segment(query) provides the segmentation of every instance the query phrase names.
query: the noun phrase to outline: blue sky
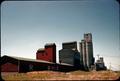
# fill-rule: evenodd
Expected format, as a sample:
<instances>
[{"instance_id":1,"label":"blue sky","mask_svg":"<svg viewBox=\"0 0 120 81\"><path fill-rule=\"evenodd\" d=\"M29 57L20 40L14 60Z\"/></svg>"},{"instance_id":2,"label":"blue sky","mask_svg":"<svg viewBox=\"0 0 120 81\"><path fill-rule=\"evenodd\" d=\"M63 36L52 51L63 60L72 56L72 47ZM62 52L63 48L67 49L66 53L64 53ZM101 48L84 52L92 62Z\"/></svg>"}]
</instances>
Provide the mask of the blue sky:
<instances>
[{"instance_id":1,"label":"blue sky","mask_svg":"<svg viewBox=\"0 0 120 81\"><path fill-rule=\"evenodd\" d=\"M83 38L83 34L89 32L91 32L93 36L94 56L97 57L97 54L104 57L105 63L109 68L110 61L113 68L118 69L120 64L120 56L119 51L120 53L119 28L119 4L114 0L82 0L80 1L4 1L1 5L1 55L7 55L24 57L31 58L36 58L36 53L37 49L42 48L43 48L46 43L56 43L57 47L57 62L58 60L58 50L62 49L62 42L76 41L79 43ZM79 50L79 46L78 44L78 48Z\"/></svg>"}]
</instances>

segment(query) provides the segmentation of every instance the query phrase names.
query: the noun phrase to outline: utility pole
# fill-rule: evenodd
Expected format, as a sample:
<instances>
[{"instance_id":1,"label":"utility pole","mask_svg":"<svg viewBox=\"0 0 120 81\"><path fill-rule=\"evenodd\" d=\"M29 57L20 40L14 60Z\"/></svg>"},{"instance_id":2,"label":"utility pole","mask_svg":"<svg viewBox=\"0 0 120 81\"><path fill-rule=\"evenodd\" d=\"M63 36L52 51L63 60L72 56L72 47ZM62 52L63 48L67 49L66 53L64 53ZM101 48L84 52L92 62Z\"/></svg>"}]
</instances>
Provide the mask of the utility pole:
<instances>
[{"instance_id":1,"label":"utility pole","mask_svg":"<svg viewBox=\"0 0 120 81\"><path fill-rule=\"evenodd\" d=\"M110 61L109 72L109 79L111 76L111 63Z\"/></svg>"},{"instance_id":2,"label":"utility pole","mask_svg":"<svg viewBox=\"0 0 120 81\"><path fill-rule=\"evenodd\" d=\"M119 66L119 72L120 70L120 64Z\"/></svg>"},{"instance_id":3,"label":"utility pole","mask_svg":"<svg viewBox=\"0 0 120 81\"><path fill-rule=\"evenodd\" d=\"M111 61L110 63L109 69L111 72Z\"/></svg>"}]
</instances>

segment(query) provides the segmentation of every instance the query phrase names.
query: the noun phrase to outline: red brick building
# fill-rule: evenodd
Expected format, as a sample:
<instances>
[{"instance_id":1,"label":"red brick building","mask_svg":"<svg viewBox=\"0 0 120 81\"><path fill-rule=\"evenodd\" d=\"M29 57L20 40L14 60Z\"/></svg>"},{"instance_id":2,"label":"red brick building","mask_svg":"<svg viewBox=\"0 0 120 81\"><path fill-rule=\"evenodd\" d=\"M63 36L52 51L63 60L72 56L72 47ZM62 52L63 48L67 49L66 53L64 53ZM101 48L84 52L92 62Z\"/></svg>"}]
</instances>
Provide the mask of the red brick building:
<instances>
[{"instance_id":1,"label":"red brick building","mask_svg":"<svg viewBox=\"0 0 120 81\"><path fill-rule=\"evenodd\" d=\"M45 47L46 48L41 48L37 50L36 55L36 59L38 60L40 60L38 59L47 61L51 62L56 63L56 47L55 43L48 43L50 44L46 44Z\"/></svg>"}]
</instances>

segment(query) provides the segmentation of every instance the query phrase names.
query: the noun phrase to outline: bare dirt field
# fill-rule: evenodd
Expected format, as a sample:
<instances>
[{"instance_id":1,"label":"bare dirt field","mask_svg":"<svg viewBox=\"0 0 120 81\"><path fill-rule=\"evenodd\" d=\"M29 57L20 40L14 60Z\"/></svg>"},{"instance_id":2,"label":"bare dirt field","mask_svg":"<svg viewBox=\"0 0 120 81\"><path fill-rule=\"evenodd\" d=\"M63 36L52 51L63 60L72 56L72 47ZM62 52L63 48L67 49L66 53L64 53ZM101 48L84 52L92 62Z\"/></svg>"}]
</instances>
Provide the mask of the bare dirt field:
<instances>
[{"instance_id":1,"label":"bare dirt field","mask_svg":"<svg viewBox=\"0 0 120 81\"><path fill-rule=\"evenodd\" d=\"M2 79L4 79L6 81L7 79L7 81L11 80L9 81L16 80L34 80L32 81L39 80L117 80L120 76L120 70L119 72L109 71L92 71L90 72L80 71L66 72L68 73L63 72L47 71L35 71L31 72L24 73L10 72L3 72L1 73L2 77L1 75Z\"/></svg>"}]
</instances>

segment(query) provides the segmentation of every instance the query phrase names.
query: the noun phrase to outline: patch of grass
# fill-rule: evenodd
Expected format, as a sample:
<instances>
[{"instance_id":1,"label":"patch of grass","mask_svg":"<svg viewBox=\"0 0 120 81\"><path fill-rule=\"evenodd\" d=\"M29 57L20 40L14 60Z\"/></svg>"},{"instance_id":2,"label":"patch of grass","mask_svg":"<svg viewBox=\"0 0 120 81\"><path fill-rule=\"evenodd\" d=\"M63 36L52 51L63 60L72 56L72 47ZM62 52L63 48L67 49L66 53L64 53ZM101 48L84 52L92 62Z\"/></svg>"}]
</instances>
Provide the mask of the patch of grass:
<instances>
[{"instance_id":1,"label":"patch of grass","mask_svg":"<svg viewBox=\"0 0 120 81\"><path fill-rule=\"evenodd\" d=\"M29 79L33 79L31 80L35 79L38 79L43 80L51 77L49 76L51 75L49 75L45 73L37 73L39 74L34 74L28 75Z\"/></svg>"},{"instance_id":2,"label":"patch of grass","mask_svg":"<svg viewBox=\"0 0 120 81\"><path fill-rule=\"evenodd\" d=\"M120 79L120 71L115 71L115 74L116 72L119 77Z\"/></svg>"},{"instance_id":3,"label":"patch of grass","mask_svg":"<svg viewBox=\"0 0 120 81\"><path fill-rule=\"evenodd\" d=\"M67 73L62 72L46 71L39 71L24 73L4 73L2 74L2 78L6 80L115 80L120 76L120 72L108 71L89 71L91 72L82 71L78 70L80 71L67 72Z\"/></svg>"},{"instance_id":4,"label":"patch of grass","mask_svg":"<svg viewBox=\"0 0 120 81\"><path fill-rule=\"evenodd\" d=\"M25 73L4 73L3 75L2 73L2 78L5 80L27 80L28 78Z\"/></svg>"},{"instance_id":5,"label":"patch of grass","mask_svg":"<svg viewBox=\"0 0 120 81\"><path fill-rule=\"evenodd\" d=\"M79 71L68 72L74 75L86 75L90 74L90 72L78 70Z\"/></svg>"}]
</instances>

